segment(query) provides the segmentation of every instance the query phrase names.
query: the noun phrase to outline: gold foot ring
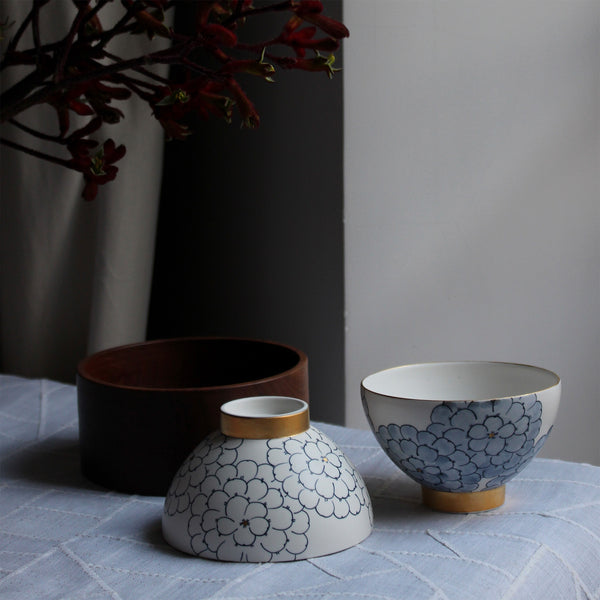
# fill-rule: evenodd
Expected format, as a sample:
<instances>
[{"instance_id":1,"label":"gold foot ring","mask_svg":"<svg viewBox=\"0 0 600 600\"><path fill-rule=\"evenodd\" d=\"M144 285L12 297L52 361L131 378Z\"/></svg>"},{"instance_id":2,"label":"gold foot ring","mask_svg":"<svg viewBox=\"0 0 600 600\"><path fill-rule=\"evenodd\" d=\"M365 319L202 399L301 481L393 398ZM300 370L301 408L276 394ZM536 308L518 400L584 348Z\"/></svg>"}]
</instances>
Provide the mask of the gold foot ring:
<instances>
[{"instance_id":1,"label":"gold foot ring","mask_svg":"<svg viewBox=\"0 0 600 600\"><path fill-rule=\"evenodd\" d=\"M451 492L439 491L422 486L422 500L425 505L434 510L446 512L463 513L484 511L493 509L503 505L505 498L505 486L503 485L493 489L473 492Z\"/></svg>"}]
</instances>

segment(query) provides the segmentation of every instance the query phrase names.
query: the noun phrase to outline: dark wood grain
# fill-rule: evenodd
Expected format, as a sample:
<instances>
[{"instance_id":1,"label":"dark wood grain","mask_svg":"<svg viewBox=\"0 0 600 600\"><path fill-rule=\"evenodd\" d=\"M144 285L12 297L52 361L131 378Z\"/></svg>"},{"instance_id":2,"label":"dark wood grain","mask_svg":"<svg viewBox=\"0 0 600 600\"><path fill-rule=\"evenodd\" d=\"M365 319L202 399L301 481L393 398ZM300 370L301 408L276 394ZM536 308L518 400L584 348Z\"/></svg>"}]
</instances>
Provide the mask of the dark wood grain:
<instances>
[{"instance_id":1,"label":"dark wood grain","mask_svg":"<svg viewBox=\"0 0 600 600\"><path fill-rule=\"evenodd\" d=\"M308 360L303 352L286 345L256 340L233 338L182 338L155 341L109 349L87 357L78 366L77 383L81 458L83 474L92 481L108 488L123 492L150 495L165 495L172 479L183 460L208 433L219 428L219 408L225 402L237 398L260 395L279 395L295 397L308 401Z\"/></svg>"}]
</instances>

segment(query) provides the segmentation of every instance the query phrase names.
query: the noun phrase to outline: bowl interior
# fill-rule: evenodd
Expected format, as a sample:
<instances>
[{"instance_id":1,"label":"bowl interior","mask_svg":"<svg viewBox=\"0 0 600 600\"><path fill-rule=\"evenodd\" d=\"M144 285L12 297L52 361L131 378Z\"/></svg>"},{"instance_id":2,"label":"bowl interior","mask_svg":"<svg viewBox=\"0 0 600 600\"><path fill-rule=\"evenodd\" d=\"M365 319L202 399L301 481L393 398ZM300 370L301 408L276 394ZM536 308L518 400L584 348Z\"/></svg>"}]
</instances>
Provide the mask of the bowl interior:
<instances>
[{"instance_id":1,"label":"bowl interior","mask_svg":"<svg viewBox=\"0 0 600 600\"><path fill-rule=\"evenodd\" d=\"M365 378L362 384L365 389L377 394L396 398L441 401L471 401L497 399L533 394L557 385L560 381L559 377L553 372L537 367L512 363L488 362L447 362L443 363L427 363L402 366L378 372Z\"/></svg>"},{"instance_id":2,"label":"bowl interior","mask_svg":"<svg viewBox=\"0 0 600 600\"><path fill-rule=\"evenodd\" d=\"M261 396L259 397L248 397L231 401L221 406L221 412L232 416L250 419L255 418L274 418L286 416L292 416L308 410L308 404L301 399L279 396Z\"/></svg>"},{"instance_id":3,"label":"bowl interior","mask_svg":"<svg viewBox=\"0 0 600 600\"><path fill-rule=\"evenodd\" d=\"M235 385L275 377L298 366L305 358L299 351L284 345L261 341L232 338L185 338L183 339L160 340L110 349L93 355L83 360L79 366L79 374L89 380L107 385L139 389L193 389Z\"/></svg>"}]
</instances>

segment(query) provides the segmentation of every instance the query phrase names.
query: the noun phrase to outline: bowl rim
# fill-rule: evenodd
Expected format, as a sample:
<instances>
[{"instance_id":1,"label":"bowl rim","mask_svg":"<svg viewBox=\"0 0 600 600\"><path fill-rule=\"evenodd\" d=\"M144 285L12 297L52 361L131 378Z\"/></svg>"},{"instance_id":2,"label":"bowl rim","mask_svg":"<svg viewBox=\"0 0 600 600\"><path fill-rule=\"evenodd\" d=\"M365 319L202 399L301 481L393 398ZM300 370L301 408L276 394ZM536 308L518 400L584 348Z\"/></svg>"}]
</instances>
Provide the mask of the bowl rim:
<instances>
[{"instance_id":1,"label":"bowl rim","mask_svg":"<svg viewBox=\"0 0 600 600\"><path fill-rule=\"evenodd\" d=\"M247 386L269 382L305 368L308 361L307 355L301 350L288 344L256 338L221 336L186 336L156 339L110 347L91 354L80 360L77 366L77 377L93 383L115 389L130 390L145 392L169 392L214 391L239 388ZM165 387L130 385L108 381L97 377L89 373L89 365L103 356L116 351L122 351L147 346L181 342L192 342L195 341L217 341L248 342L279 347L295 353L298 357L298 362L288 369L263 378L230 384L211 386Z\"/></svg>"},{"instance_id":2,"label":"bowl rim","mask_svg":"<svg viewBox=\"0 0 600 600\"><path fill-rule=\"evenodd\" d=\"M299 434L310 428L309 406L307 402L301 399L290 396L276 395L262 395L240 398L229 401L220 406L220 429L223 434L230 437L252 439L265 439L287 437ZM265 410L272 407L276 410Z\"/></svg>"},{"instance_id":3,"label":"bowl rim","mask_svg":"<svg viewBox=\"0 0 600 600\"><path fill-rule=\"evenodd\" d=\"M452 399L424 398L386 394L374 390L365 385L366 380L373 376L388 372L406 368L426 366L447 365L499 365L523 367L544 372L552 376L556 380L553 384L546 387L522 394L523 396L540 393L557 387L561 385L561 379L555 372L544 367L523 363L504 361L478 360L455 360L453 361L429 361L405 364L387 368L370 374L363 378L361 382L361 389L382 397L398 400L416 401L432 403L436 403L445 402L449 403L464 402L489 402L495 400L501 400L516 397L511 395L472 399Z\"/></svg>"},{"instance_id":4,"label":"bowl rim","mask_svg":"<svg viewBox=\"0 0 600 600\"><path fill-rule=\"evenodd\" d=\"M221 412L233 417L252 419L263 418L269 418L278 419L295 416L308 411L309 407L308 403L302 399L290 396L278 395L264 395L250 396L231 400L221 405L220 410ZM252 409L254 405L261 405L261 403L265 405L270 403L274 405L279 402L284 408L286 403L291 406L286 410L280 410L265 412L251 412L248 408Z\"/></svg>"}]
</instances>

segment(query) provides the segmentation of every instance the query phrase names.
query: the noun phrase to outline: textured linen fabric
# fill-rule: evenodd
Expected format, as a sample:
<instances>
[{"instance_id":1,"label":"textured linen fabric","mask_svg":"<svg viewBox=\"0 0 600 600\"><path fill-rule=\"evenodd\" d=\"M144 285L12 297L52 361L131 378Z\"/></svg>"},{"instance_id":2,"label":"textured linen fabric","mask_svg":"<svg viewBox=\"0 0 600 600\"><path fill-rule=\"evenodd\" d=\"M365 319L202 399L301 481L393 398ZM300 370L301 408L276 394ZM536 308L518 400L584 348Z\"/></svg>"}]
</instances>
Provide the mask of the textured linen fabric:
<instances>
[{"instance_id":1,"label":"textured linen fabric","mask_svg":"<svg viewBox=\"0 0 600 600\"><path fill-rule=\"evenodd\" d=\"M325 598L434 600L509 599L579 600L600 598L600 467L537 458L508 485L505 505L488 513L448 514L430 511L421 504L419 486L402 474L384 454L371 433L318 423L314 424L338 443L362 473L374 503L374 530L371 536L355 547L333 555L292 563L239 564L215 562L183 555L166 545L161 534L162 498L120 494L94 486L81 477L79 467L76 391L73 386L0 374L0 598L5 599L120 599L127 600L180 599L294 598L300 600Z\"/></svg>"}]
</instances>

